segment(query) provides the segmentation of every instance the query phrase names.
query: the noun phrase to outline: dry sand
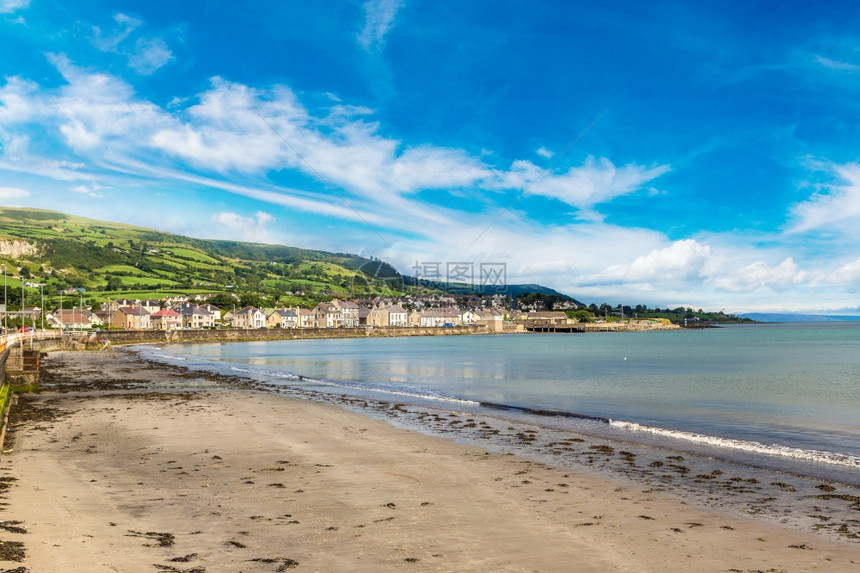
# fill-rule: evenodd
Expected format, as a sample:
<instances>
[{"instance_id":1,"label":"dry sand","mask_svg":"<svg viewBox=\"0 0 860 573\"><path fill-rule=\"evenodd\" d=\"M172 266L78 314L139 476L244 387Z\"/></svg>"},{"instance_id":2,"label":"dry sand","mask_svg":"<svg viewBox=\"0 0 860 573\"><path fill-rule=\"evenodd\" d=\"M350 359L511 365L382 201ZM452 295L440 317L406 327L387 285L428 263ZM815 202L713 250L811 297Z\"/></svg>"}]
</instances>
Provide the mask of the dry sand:
<instances>
[{"instance_id":1,"label":"dry sand","mask_svg":"<svg viewBox=\"0 0 860 573\"><path fill-rule=\"evenodd\" d=\"M513 456L495 454L409 431L339 408L246 389L170 390L163 386L207 385L206 381L175 369L155 369L130 359L127 352L57 353L47 358L42 394L23 398L12 421L10 451L0 458L0 487L4 500L0 553L8 556L17 547L7 542L23 542L24 561L0 561L0 570L42 572L247 571L494 571L860 571L860 545L830 542L814 534L784 529L754 519L701 510L624 483L572 474ZM159 390L137 388L159 383Z\"/></svg>"}]
</instances>

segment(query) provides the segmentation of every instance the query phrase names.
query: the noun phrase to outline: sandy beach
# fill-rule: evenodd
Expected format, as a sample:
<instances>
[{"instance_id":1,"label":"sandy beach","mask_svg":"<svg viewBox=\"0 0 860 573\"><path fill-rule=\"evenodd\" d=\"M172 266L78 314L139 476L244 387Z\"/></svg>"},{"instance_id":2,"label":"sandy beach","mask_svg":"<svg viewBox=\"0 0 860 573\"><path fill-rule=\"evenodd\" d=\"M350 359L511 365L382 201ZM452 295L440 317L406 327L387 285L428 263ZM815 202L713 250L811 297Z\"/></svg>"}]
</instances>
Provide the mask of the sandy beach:
<instances>
[{"instance_id":1,"label":"sandy beach","mask_svg":"<svg viewBox=\"0 0 860 573\"><path fill-rule=\"evenodd\" d=\"M178 368L155 367L125 350L97 352L57 352L43 359L43 392L21 397L12 417L0 469L2 512L0 555L0 570L20 572L181 571L192 572L365 571L860 571L860 546L742 516L698 508L626 482L603 479L406 430L333 405L297 400L263 391L238 379L213 379Z\"/></svg>"}]
</instances>

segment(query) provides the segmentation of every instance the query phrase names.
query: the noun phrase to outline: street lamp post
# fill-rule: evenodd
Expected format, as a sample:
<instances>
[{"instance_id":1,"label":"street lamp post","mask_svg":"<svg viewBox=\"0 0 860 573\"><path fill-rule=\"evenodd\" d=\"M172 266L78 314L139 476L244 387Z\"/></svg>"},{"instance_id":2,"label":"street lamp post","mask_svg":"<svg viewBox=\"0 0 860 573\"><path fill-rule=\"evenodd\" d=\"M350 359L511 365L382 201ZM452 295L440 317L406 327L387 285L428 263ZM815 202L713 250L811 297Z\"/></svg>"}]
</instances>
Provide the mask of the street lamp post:
<instances>
[{"instance_id":1,"label":"street lamp post","mask_svg":"<svg viewBox=\"0 0 860 573\"><path fill-rule=\"evenodd\" d=\"M45 324L44 301L44 288L43 290L44 285L40 284L41 303L40 314L41 321L42 325L42 331L44 332L45 328Z\"/></svg>"}]
</instances>

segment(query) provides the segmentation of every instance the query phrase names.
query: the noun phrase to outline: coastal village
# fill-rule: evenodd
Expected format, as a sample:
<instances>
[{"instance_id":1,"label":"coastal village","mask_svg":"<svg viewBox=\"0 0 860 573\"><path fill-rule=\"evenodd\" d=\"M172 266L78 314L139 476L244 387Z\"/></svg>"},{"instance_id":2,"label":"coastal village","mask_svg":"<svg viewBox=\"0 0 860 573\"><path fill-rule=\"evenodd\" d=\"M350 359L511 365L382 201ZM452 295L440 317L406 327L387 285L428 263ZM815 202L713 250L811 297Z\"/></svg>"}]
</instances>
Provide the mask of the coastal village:
<instances>
[{"instance_id":1,"label":"coastal village","mask_svg":"<svg viewBox=\"0 0 860 573\"><path fill-rule=\"evenodd\" d=\"M326 329L410 329L413 335L421 329L454 329L493 333L530 332L590 332L669 329L678 327L699 328L712 323L739 322L739 317L684 307L658 309L640 305L585 304L540 285L489 284L493 288L468 290L469 282L459 283L446 274L444 281L425 279L437 263L416 263L420 277L405 277L379 259L278 246L238 243L218 244L140 229L114 228L112 224L50 212L4 209L0 214L10 238L0 240L0 267L3 271L4 293L0 306L3 329L47 329L81 331L279 330Z\"/></svg>"},{"instance_id":2,"label":"coastal village","mask_svg":"<svg viewBox=\"0 0 860 573\"><path fill-rule=\"evenodd\" d=\"M213 295L181 295L155 299L117 299L102 303L99 310L94 311L82 306L46 311L43 322L39 307L25 307L23 312L10 312L8 316L24 316L25 320L41 327L64 330L151 330L160 331L218 329L320 329L343 328L449 328L463 326L480 326L490 333L510 333L532 331L563 331L581 323L569 311L513 310L503 307L508 298L496 295L471 299L466 308L445 305L455 301L435 301L437 306L431 307L427 302L410 298L407 302L396 297L354 301L336 299L319 303L312 309L298 307L264 308L249 306L224 309L207 302ZM676 328L666 320L629 320L590 324L592 330L648 330Z\"/></svg>"}]
</instances>

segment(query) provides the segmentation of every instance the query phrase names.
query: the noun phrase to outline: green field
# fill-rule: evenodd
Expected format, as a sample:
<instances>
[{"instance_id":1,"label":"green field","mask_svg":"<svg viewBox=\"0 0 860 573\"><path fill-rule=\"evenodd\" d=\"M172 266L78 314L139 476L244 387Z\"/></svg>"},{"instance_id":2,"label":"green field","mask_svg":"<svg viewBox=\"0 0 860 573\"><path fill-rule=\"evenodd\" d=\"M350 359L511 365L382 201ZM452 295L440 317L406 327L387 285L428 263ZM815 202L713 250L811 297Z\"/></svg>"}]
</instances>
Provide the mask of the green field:
<instances>
[{"instance_id":1,"label":"green field","mask_svg":"<svg viewBox=\"0 0 860 573\"><path fill-rule=\"evenodd\" d=\"M19 294L11 297L10 308L20 300L20 282L23 274L25 280L42 283L48 306L58 302L58 290L83 289L86 304L91 305L112 298L161 298L169 294L192 294L212 292L236 293L249 300L261 299L270 304L279 301L310 306L335 294L351 296L355 284L363 285L356 291L363 295L387 292L386 284L372 275L399 276L391 266L358 256L338 254L273 245L195 239L124 224L100 221L43 210L0 208L0 241L20 241L39 252L15 257L0 255L0 264L6 264L8 291L18 288ZM39 289L27 289L27 305L31 303ZM369 276L358 269L369 267L376 271ZM303 297L289 294L297 290L305 291Z\"/></svg>"},{"instance_id":2,"label":"green field","mask_svg":"<svg viewBox=\"0 0 860 573\"><path fill-rule=\"evenodd\" d=\"M56 308L59 303L59 292L74 289L74 294L63 295L93 308L111 298L161 298L172 295L217 294L225 307L242 304L267 307L282 305L312 307L318 302L337 298L356 298L441 292L435 284L405 279L390 265L382 261L354 255L296 248L287 246L218 240L202 240L124 224L100 221L45 210L0 208L0 241L17 241L27 252L15 257L0 253L0 264L6 264L9 308L18 309L21 279L43 284L46 308ZM539 285L507 285L512 292L546 292L562 295ZM30 288L25 293L27 305L41 304L42 290ZM463 295L475 291L465 284L456 294Z\"/></svg>"}]
</instances>

